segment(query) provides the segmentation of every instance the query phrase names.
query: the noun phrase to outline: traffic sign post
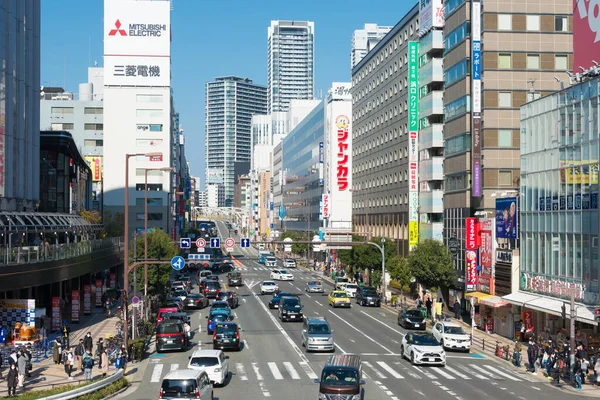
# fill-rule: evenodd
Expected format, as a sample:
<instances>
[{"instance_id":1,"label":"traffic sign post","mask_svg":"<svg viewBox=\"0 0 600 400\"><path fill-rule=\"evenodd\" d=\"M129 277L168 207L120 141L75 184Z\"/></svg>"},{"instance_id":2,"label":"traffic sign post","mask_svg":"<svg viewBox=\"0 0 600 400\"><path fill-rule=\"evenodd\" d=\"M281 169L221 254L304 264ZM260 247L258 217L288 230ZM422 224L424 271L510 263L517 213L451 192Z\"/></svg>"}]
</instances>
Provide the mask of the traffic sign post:
<instances>
[{"instance_id":1,"label":"traffic sign post","mask_svg":"<svg viewBox=\"0 0 600 400\"><path fill-rule=\"evenodd\" d=\"M206 245L206 240L202 238L198 238L196 241L196 246L199 248L204 248Z\"/></svg>"},{"instance_id":2,"label":"traffic sign post","mask_svg":"<svg viewBox=\"0 0 600 400\"><path fill-rule=\"evenodd\" d=\"M210 247L213 248L219 248L220 246L220 238L211 238L210 241Z\"/></svg>"},{"instance_id":3,"label":"traffic sign post","mask_svg":"<svg viewBox=\"0 0 600 400\"><path fill-rule=\"evenodd\" d=\"M243 248L249 248L250 246L250 238L241 238L240 242L240 246Z\"/></svg>"},{"instance_id":4,"label":"traffic sign post","mask_svg":"<svg viewBox=\"0 0 600 400\"><path fill-rule=\"evenodd\" d=\"M235 244L235 242L233 238L227 238L225 242L226 247L231 248L233 248Z\"/></svg>"},{"instance_id":5,"label":"traffic sign post","mask_svg":"<svg viewBox=\"0 0 600 400\"><path fill-rule=\"evenodd\" d=\"M138 296L134 296L132 299L132 304L136 306L139 305L140 299Z\"/></svg>"},{"instance_id":6,"label":"traffic sign post","mask_svg":"<svg viewBox=\"0 0 600 400\"><path fill-rule=\"evenodd\" d=\"M189 238L181 238L180 241L180 248L183 249L187 249L191 248L191 239Z\"/></svg>"},{"instance_id":7,"label":"traffic sign post","mask_svg":"<svg viewBox=\"0 0 600 400\"><path fill-rule=\"evenodd\" d=\"M179 256L174 256L171 261L171 265L173 269L179 271L183 269L185 265L185 260L183 257Z\"/></svg>"}]
</instances>

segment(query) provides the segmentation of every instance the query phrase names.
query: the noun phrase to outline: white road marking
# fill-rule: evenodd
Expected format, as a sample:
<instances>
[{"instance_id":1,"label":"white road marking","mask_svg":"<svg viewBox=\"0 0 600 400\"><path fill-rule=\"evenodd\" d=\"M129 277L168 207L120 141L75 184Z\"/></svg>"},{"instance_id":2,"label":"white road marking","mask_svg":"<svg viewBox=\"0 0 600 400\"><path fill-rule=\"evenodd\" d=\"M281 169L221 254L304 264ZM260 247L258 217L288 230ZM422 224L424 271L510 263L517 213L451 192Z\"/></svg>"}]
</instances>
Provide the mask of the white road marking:
<instances>
[{"instance_id":1,"label":"white road marking","mask_svg":"<svg viewBox=\"0 0 600 400\"><path fill-rule=\"evenodd\" d=\"M268 366L273 376L276 380L283 380L283 376L279 370L275 362L267 362Z\"/></svg>"},{"instance_id":2,"label":"white road marking","mask_svg":"<svg viewBox=\"0 0 600 400\"><path fill-rule=\"evenodd\" d=\"M522 380L513 376L503 372L489 365L485 365L486 368L498 374L499 375L514 381L520 381Z\"/></svg>"},{"instance_id":3,"label":"white road marking","mask_svg":"<svg viewBox=\"0 0 600 400\"><path fill-rule=\"evenodd\" d=\"M253 370L256 376L257 380L261 381L264 380L264 379L259 370L259 368L257 363L251 363L252 365Z\"/></svg>"},{"instance_id":4,"label":"white road marking","mask_svg":"<svg viewBox=\"0 0 600 400\"><path fill-rule=\"evenodd\" d=\"M394 370L394 369L384 362L380 361L377 361L377 364L390 374L395 378L400 379L404 379L404 377Z\"/></svg>"},{"instance_id":5,"label":"white road marking","mask_svg":"<svg viewBox=\"0 0 600 400\"><path fill-rule=\"evenodd\" d=\"M164 367L163 364L159 364L155 365L151 378L150 382L152 383L156 383L160 382L160 378L162 373L163 367Z\"/></svg>"},{"instance_id":6,"label":"white road marking","mask_svg":"<svg viewBox=\"0 0 600 400\"><path fill-rule=\"evenodd\" d=\"M536 380L527 375L523 374L518 374L519 378L529 382L540 382ZM500 366L498 366L499 369L509 374L513 373L512 372L505 368Z\"/></svg>"},{"instance_id":7,"label":"white road marking","mask_svg":"<svg viewBox=\"0 0 600 400\"><path fill-rule=\"evenodd\" d=\"M295 286L293 287L299 291L301 291L301 289L299 287Z\"/></svg>"},{"instance_id":8,"label":"white road marking","mask_svg":"<svg viewBox=\"0 0 600 400\"><path fill-rule=\"evenodd\" d=\"M343 354L347 354L347 352L342 349L337 343L334 343L334 346L338 348Z\"/></svg>"},{"instance_id":9,"label":"white road marking","mask_svg":"<svg viewBox=\"0 0 600 400\"><path fill-rule=\"evenodd\" d=\"M356 342L352 339L348 339L352 342L354 343Z\"/></svg>"},{"instance_id":10,"label":"white road marking","mask_svg":"<svg viewBox=\"0 0 600 400\"><path fill-rule=\"evenodd\" d=\"M283 364L289 374L293 380L297 380L301 379L300 376L294 368L291 362L283 362Z\"/></svg>"},{"instance_id":11,"label":"white road marking","mask_svg":"<svg viewBox=\"0 0 600 400\"><path fill-rule=\"evenodd\" d=\"M247 340L246 342L246 339L243 340L244 346L245 349L249 349L250 345L249 347Z\"/></svg>"},{"instance_id":12,"label":"white road marking","mask_svg":"<svg viewBox=\"0 0 600 400\"><path fill-rule=\"evenodd\" d=\"M397 333L403 337L404 337L404 333L401 332L396 329L391 327L387 324L377 319L365 312L361 310L361 314L362 313L368 317L381 324L388 328Z\"/></svg>"},{"instance_id":13,"label":"white road marking","mask_svg":"<svg viewBox=\"0 0 600 400\"><path fill-rule=\"evenodd\" d=\"M466 366L462 365L456 365L458 368L472 375L476 378L482 380L488 379L487 378L480 374L470 369ZM448 366L445 367L448 368Z\"/></svg>"},{"instance_id":14,"label":"white road marking","mask_svg":"<svg viewBox=\"0 0 600 400\"><path fill-rule=\"evenodd\" d=\"M248 380L248 377L247 377L244 365L241 363L236 363L236 367L237 373L240 377L241 380L244 381Z\"/></svg>"},{"instance_id":15,"label":"white road marking","mask_svg":"<svg viewBox=\"0 0 600 400\"><path fill-rule=\"evenodd\" d=\"M307 297L307 298L311 298L311 296L306 293L303 295Z\"/></svg>"},{"instance_id":16,"label":"white road marking","mask_svg":"<svg viewBox=\"0 0 600 400\"><path fill-rule=\"evenodd\" d=\"M444 372L442 368L430 368L429 370L433 371L437 373L443 377L450 380L455 380L455 377L445 372Z\"/></svg>"},{"instance_id":17,"label":"white road marking","mask_svg":"<svg viewBox=\"0 0 600 400\"><path fill-rule=\"evenodd\" d=\"M477 366L478 365L471 364L470 367L491 378L496 379L500 379L481 367Z\"/></svg>"},{"instance_id":18,"label":"white road marking","mask_svg":"<svg viewBox=\"0 0 600 400\"><path fill-rule=\"evenodd\" d=\"M455 369L446 365L446 366L444 369L451 372L455 375L465 380L469 380L472 379L468 376L464 374L463 374Z\"/></svg>"},{"instance_id":19,"label":"white road marking","mask_svg":"<svg viewBox=\"0 0 600 400\"><path fill-rule=\"evenodd\" d=\"M387 378L383 373L373 366L370 362L364 361L362 361L362 364L368 367L376 374L378 378L382 379L386 379Z\"/></svg>"},{"instance_id":20,"label":"white road marking","mask_svg":"<svg viewBox=\"0 0 600 400\"><path fill-rule=\"evenodd\" d=\"M320 306L324 306L322 304L317 301L314 302Z\"/></svg>"},{"instance_id":21,"label":"white road marking","mask_svg":"<svg viewBox=\"0 0 600 400\"><path fill-rule=\"evenodd\" d=\"M380 343L369 336L368 336L355 327L344 319L340 317L336 314L333 311L329 310L330 313L336 317L356 331L363 335L366 338L379 346L389 353L393 355L393 351L390 350L384 346L380 344Z\"/></svg>"},{"instance_id":22,"label":"white road marking","mask_svg":"<svg viewBox=\"0 0 600 400\"><path fill-rule=\"evenodd\" d=\"M310 366L309 366L307 361L303 361L299 363L302 368L309 378L314 380L315 379L319 378L318 377L314 372Z\"/></svg>"},{"instance_id":23,"label":"white road marking","mask_svg":"<svg viewBox=\"0 0 600 400\"><path fill-rule=\"evenodd\" d=\"M179 364L171 364L170 369L171 372L178 370L179 366Z\"/></svg>"},{"instance_id":24,"label":"white road marking","mask_svg":"<svg viewBox=\"0 0 600 400\"><path fill-rule=\"evenodd\" d=\"M418 374L414 373L413 371L406 367L400 362L395 362L393 363L399 367L399 368L403 370L414 379L422 379L422 377Z\"/></svg>"},{"instance_id":25,"label":"white road marking","mask_svg":"<svg viewBox=\"0 0 600 400\"><path fill-rule=\"evenodd\" d=\"M269 391L265 388L265 386L264 382L259 382L259 385L264 397L270 397L271 395Z\"/></svg>"},{"instance_id":26,"label":"white road marking","mask_svg":"<svg viewBox=\"0 0 600 400\"><path fill-rule=\"evenodd\" d=\"M536 390L541 391L541 389L537 387L533 386L530 387Z\"/></svg>"},{"instance_id":27,"label":"white road marking","mask_svg":"<svg viewBox=\"0 0 600 400\"><path fill-rule=\"evenodd\" d=\"M395 340L391 340L392 342L399 345L400 343L399 342Z\"/></svg>"},{"instance_id":28,"label":"white road marking","mask_svg":"<svg viewBox=\"0 0 600 400\"><path fill-rule=\"evenodd\" d=\"M415 369L430 379L433 380L437 379L435 375L434 375L429 372L427 372L416 366L413 366L414 370Z\"/></svg>"}]
</instances>

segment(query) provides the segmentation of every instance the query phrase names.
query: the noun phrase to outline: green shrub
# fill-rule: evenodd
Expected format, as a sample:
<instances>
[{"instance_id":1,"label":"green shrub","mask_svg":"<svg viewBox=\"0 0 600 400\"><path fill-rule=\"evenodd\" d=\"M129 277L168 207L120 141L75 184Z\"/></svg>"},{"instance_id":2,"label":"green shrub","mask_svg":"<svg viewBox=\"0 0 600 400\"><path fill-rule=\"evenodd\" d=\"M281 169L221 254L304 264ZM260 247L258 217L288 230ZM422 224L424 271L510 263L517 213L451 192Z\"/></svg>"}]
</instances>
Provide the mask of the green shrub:
<instances>
[{"instance_id":1,"label":"green shrub","mask_svg":"<svg viewBox=\"0 0 600 400\"><path fill-rule=\"evenodd\" d=\"M102 389L84 396L78 397L78 399L83 400L101 400L109 396L114 394L123 389L129 386L129 381L125 378L121 378L110 385Z\"/></svg>"},{"instance_id":2,"label":"green shrub","mask_svg":"<svg viewBox=\"0 0 600 400\"><path fill-rule=\"evenodd\" d=\"M131 340L130 339L128 343L129 355L129 360L132 361L132 360L141 361L144 353L146 337L142 338L138 338Z\"/></svg>"},{"instance_id":3,"label":"green shrub","mask_svg":"<svg viewBox=\"0 0 600 400\"><path fill-rule=\"evenodd\" d=\"M84 383L80 385L67 385L56 387L52 389L31 391L17 396L14 398L21 400L34 400L56 395L89 385L91 383ZM77 399L88 400L100 400L113 394L130 385L126 378L121 378L110 385L93 393L79 397Z\"/></svg>"}]
</instances>

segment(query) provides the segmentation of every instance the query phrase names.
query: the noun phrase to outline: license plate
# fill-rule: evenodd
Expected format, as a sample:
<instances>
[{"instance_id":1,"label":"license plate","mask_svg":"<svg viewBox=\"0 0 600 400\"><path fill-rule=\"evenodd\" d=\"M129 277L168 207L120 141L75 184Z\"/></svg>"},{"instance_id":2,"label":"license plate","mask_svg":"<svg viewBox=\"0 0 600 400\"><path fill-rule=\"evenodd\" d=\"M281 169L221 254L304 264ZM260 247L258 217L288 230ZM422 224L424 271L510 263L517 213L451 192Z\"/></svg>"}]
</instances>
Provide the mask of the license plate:
<instances>
[{"instance_id":1,"label":"license plate","mask_svg":"<svg viewBox=\"0 0 600 400\"><path fill-rule=\"evenodd\" d=\"M175 342L172 340L167 340L167 344L172 344Z\"/></svg>"},{"instance_id":2,"label":"license plate","mask_svg":"<svg viewBox=\"0 0 600 400\"><path fill-rule=\"evenodd\" d=\"M222 343L228 343L231 341L228 339L224 339L223 338Z\"/></svg>"},{"instance_id":3,"label":"license plate","mask_svg":"<svg viewBox=\"0 0 600 400\"><path fill-rule=\"evenodd\" d=\"M418 328L419 326L420 328L420 324L415 324L414 326Z\"/></svg>"},{"instance_id":4,"label":"license plate","mask_svg":"<svg viewBox=\"0 0 600 400\"><path fill-rule=\"evenodd\" d=\"M430 362L434 362L435 360L435 358L428 358L429 363Z\"/></svg>"},{"instance_id":5,"label":"license plate","mask_svg":"<svg viewBox=\"0 0 600 400\"><path fill-rule=\"evenodd\" d=\"M373 305L374 303L372 300L369 304Z\"/></svg>"},{"instance_id":6,"label":"license plate","mask_svg":"<svg viewBox=\"0 0 600 400\"><path fill-rule=\"evenodd\" d=\"M293 319L297 317L292 315L291 318Z\"/></svg>"}]
</instances>

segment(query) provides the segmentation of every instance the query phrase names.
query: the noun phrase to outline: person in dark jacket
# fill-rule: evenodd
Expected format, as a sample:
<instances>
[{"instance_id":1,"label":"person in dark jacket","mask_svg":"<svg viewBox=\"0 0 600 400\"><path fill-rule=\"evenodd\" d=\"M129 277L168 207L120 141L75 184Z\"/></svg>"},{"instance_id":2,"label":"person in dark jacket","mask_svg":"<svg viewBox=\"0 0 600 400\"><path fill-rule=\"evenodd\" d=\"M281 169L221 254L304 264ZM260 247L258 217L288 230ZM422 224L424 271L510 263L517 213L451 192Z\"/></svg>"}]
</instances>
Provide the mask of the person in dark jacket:
<instances>
[{"instance_id":1,"label":"person in dark jacket","mask_svg":"<svg viewBox=\"0 0 600 400\"><path fill-rule=\"evenodd\" d=\"M535 362L537 358L538 350L534 340L530 338L529 344L527 349L528 363L528 369L530 372L535 373Z\"/></svg>"},{"instance_id":2,"label":"person in dark jacket","mask_svg":"<svg viewBox=\"0 0 600 400\"><path fill-rule=\"evenodd\" d=\"M84 341L83 339L79 339L79 342L77 346L75 346L74 353L75 362L74 369L83 371L82 364L82 358L85 352L85 348Z\"/></svg>"},{"instance_id":3,"label":"person in dark jacket","mask_svg":"<svg viewBox=\"0 0 600 400\"><path fill-rule=\"evenodd\" d=\"M12 396L16 396L16 389L18 382L18 374L17 369L15 364L11 364L7 375L8 396L10 397Z\"/></svg>"},{"instance_id":4,"label":"person in dark jacket","mask_svg":"<svg viewBox=\"0 0 600 400\"><path fill-rule=\"evenodd\" d=\"M88 332L84 338L83 340L84 344L84 350L87 351L89 350L91 352L93 348L93 341L92 337L91 332Z\"/></svg>"},{"instance_id":5,"label":"person in dark jacket","mask_svg":"<svg viewBox=\"0 0 600 400\"><path fill-rule=\"evenodd\" d=\"M103 338L99 338L97 343L96 346L96 352L95 354L98 358L99 356L99 363L98 368L102 369L102 359L101 355L104 348L104 345Z\"/></svg>"},{"instance_id":6,"label":"person in dark jacket","mask_svg":"<svg viewBox=\"0 0 600 400\"><path fill-rule=\"evenodd\" d=\"M453 310L455 315L455 319L460 319L461 309L461 305L457 298L453 306Z\"/></svg>"}]
</instances>

